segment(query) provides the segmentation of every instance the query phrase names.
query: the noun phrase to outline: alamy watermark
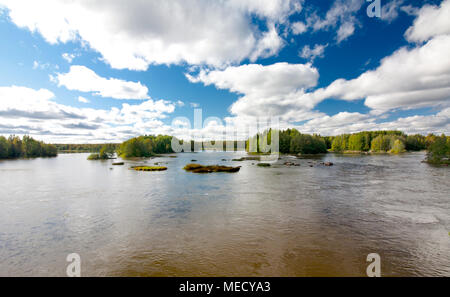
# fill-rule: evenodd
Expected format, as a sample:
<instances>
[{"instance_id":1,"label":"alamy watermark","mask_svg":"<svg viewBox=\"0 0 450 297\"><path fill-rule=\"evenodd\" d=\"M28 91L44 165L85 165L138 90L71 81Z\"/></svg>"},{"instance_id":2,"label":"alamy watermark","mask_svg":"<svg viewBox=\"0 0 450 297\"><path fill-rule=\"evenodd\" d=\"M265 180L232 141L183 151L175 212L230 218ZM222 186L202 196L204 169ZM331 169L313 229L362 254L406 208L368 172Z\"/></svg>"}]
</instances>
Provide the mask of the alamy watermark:
<instances>
[{"instance_id":1,"label":"alamy watermark","mask_svg":"<svg viewBox=\"0 0 450 297\"><path fill-rule=\"evenodd\" d=\"M368 17L372 18L374 17L381 18L382 9L381 8L381 0L365 0L368 2L372 2L368 5L367 9L367 13Z\"/></svg>"},{"instance_id":2,"label":"alamy watermark","mask_svg":"<svg viewBox=\"0 0 450 297\"><path fill-rule=\"evenodd\" d=\"M66 261L70 263L67 267L66 269L66 273L68 277L81 277L81 258L79 254L75 253L71 253L66 257Z\"/></svg>"},{"instance_id":3,"label":"alamy watermark","mask_svg":"<svg viewBox=\"0 0 450 297\"><path fill-rule=\"evenodd\" d=\"M184 131L184 139L173 137L171 145L173 151L177 153L184 152L198 152L204 149L229 152L240 151L246 151L250 153L262 153L261 161L268 162L274 162L278 160L279 152L279 141L280 121L278 117L270 117L263 119L256 119L243 123L232 123L228 122L224 125L222 120L217 117L208 117L203 122L202 109L194 109L194 125L187 117L178 117L172 120L172 129L176 131ZM215 135L213 140L210 135Z\"/></svg>"},{"instance_id":4,"label":"alamy watermark","mask_svg":"<svg viewBox=\"0 0 450 297\"><path fill-rule=\"evenodd\" d=\"M367 276L370 277L381 277L381 258L379 254L375 253L372 253L368 255L366 260L367 262L371 262L368 266L366 270Z\"/></svg>"}]
</instances>

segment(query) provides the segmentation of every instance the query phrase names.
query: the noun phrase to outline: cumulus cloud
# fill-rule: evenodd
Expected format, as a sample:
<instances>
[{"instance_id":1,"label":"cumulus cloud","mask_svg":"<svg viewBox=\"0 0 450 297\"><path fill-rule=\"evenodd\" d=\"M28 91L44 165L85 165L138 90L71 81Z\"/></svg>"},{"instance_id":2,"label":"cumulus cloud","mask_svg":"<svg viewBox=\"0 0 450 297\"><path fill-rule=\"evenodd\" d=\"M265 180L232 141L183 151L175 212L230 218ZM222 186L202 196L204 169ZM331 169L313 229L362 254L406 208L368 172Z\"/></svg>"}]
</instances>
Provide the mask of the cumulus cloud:
<instances>
[{"instance_id":1,"label":"cumulus cloud","mask_svg":"<svg viewBox=\"0 0 450 297\"><path fill-rule=\"evenodd\" d=\"M104 97L108 97L116 99L148 99L148 88L139 82L133 82L112 78L103 78L90 69L84 66L71 66L69 72L64 74L58 74L56 78L59 86L63 86L70 90L75 90L83 92L93 92L94 95Z\"/></svg>"},{"instance_id":2,"label":"cumulus cloud","mask_svg":"<svg viewBox=\"0 0 450 297\"><path fill-rule=\"evenodd\" d=\"M406 36L409 40L416 41L429 40L412 48L402 47L391 55L381 60L381 64L377 69L368 71L362 74L357 78L351 80L341 79L336 80L327 87L305 94L303 100L308 100L316 104L325 99L330 98L346 100L354 100L365 99L365 104L372 109L375 115L393 109L410 109L434 106L440 106L444 108L449 106L450 92L450 45L450 34L444 33L447 31L427 31L427 28L438 28L444 20L441 15L448 15L447 11L450 6L450 0L446 0L440 7L425 5L420 11L413 25L407 31Z\"/></svg>"},{"instance_id":3,"label":"cumulus cloud","mask_svg":"<svg viewBox=\"0 0 450 297\"><path fill-rule=\"evenodd\" d=\"M254 51L250 56L250 61L254 62L259 58L266 58L274 55L279 52L279 50L283 47L284 43L283 39L278 35L275 25L272 24L268 27L270 28L268 32L264 33L257 43Z\"/></svg>"},{"instance_id":4,"label":"cumulus cloud","mask_svg":"<svg viewBox=\"0 0 450 297\"><path fill-rule=\"evenodd\" d=\"M425 5L417 12L418 16L415 20L413 25L406 31L405 35L408 41L413 42L422 42L426 41L435 36L441 35L445 35L450 34L450 0L444 0L440 6L429 5Z\"/></svg>"},{"instance_id":5,"label":"cumulus cloud","mask_svg":"<svg viewBox=\"0 0 450 297\"><path fill-rule=\"evenodd\" d=\"M375 117L365 114L357 113L341 112L335 115L331 116L326 115L315 118L301 125L294 127L305 133L315 133L323 135L337 135L347 133L354 133L362 131L387 130L399 130L409 134L426 134L431 133L440 134L442 133L449 134L450 130L450 108L447 108L433 115L418 115L406 117L402 117L392 121L380 121Z\"/></svg>"},{"instance_id":6,"label":"cumulus cloud","mask_svg":"<svg viewBox=\"0 0 450 297\"><path fill-rule=\"evenodd\" d=\"M127 1L125 10L123 0L83 0L79 1L57 0L30 1L24 0L0 0L9 10L10 19L18 26L41 34L48 42L53 44L80 40L101 54L104 60L114 68L120 69L145 70L151 64L169 64L185 62L192 65L201 64L220 66L236 63L250 57L255 61L259 55L265 56L275 54L283 46L273 24L285 22L288 16L300 10L303 0L267 0L263 1L245 0L235 0L213 1L206 0L140 1ZM268 24L267 31L256 28L250 20L255 17Z\"/></svg>"},{"instance_id":7,"label":"cumulus cloud","mask_svg":"<svg viewBox=\"0 0 450 297\"><path fill-rule=\"evenodd\" d=\"M201 70L199 74L194 76L188 74L187 77L191 82L201 82L206 85L214 85L220 89L227 89L233 92L244 95L230 107L231 113L242 117L249 116L281 116L285 118L289 118L293 117L297 120L310 117L309 112L304 113L301 109L307 109L312 107L308 101L301 101L300 99L306 89L316 86L319 75L317 69L308 64L299 64L278 63L266 66L255 64L236 66L231 66L223 70Z\"/></svg>"},{"instance_id":8,"label":"cumulus cloud","mask_svg":"<svg viewBox=\"0 0 450 297\"><path fill-rule=\"evenodd\" d=\"M164 126L161 120L165 118L175 110L176 103L162 100L157 101L150 99L138 104L122 104L121 108L114 107L109 109L75 108L55 102L55 95L51 91L44 89L37 90L20 86L11 86L7 87L0 87L0 117L1 121L0 134L30 134L54 142L72 142L119 141L136 135L149 133L156 128Z\"/></svg>"}]
</instances>

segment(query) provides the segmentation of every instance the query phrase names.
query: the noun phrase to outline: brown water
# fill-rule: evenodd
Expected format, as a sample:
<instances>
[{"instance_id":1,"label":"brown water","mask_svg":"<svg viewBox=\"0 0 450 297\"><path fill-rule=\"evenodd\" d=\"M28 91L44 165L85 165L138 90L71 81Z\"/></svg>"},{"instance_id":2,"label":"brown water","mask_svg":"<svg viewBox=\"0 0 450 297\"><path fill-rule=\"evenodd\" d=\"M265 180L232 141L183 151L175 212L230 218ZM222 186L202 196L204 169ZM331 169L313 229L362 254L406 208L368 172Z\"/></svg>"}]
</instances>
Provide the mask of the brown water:
<instances>
[{"instance_id":1,"label":"brown water","mask_svg":"<svg viewBox=\"0 0 450 297\"><path fill-rule=\"evenodd\" d=\"M158 158L147 162L167 162L168 172L138 172L127 170L131 163L111 169L111 161L86 161L87 154L64 155L51 159L0 161L0 276L65 275L68 253L78 253L82 258L82 276L361 276L365 275L367 265L366 258L369 253L380 253L382 276L450 276L450 169L433 167L419 162L425 158L423 152L397 156L341 156L329 154L321 159L292 160L302 163L300 167L279 166L263 168L252 165L252 161L241 162L219 161L240 157L231 153L199 153L195 154L179 154L177 158ZM241 172L233 174L220 173L201 175L184 172L181 168L193 158L204 164L243 165ZM320 166L319 161L333 161L334 167Z\"/></svg>"}]
</instances>

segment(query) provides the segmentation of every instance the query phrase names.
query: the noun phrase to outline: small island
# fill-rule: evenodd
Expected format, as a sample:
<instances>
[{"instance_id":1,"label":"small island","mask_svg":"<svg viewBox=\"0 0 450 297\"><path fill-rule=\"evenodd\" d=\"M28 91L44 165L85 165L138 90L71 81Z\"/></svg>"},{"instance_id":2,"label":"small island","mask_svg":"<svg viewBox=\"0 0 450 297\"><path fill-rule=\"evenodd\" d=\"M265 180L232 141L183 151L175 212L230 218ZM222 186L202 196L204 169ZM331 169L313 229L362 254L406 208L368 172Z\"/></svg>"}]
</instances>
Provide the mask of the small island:
<instances>
[{"instance_id":1,"label":"small island","mask_svg":"<svg viewBox=\"0 0 450 297\"><path fill-rule=\"evenodd\" d=\"M187 164L183 169L189 172L196 173L208 173L219 172L234 173L239 171L241 167L242 166L234 167L224 166L218 165L214 165L206 166L198 164Z\"/></svg>"},{"instance_id":2,"label":"small island","mask_svg":"<svg viewBox=\"0 0 450 297\"><path fill-rule=\"evenodd\" d=\"M261 143L271 143L272 134L278 131L279 145L279 154L284 154L302 157L313 155L332 153L339 154L400 154L410 152L427 150L427 158L423 161L430 164L446 166L450 165L450 137L443 135L439 136L432 134L425 136L420 134L408 135L403 132L394 130L390 131L366 131L349 134L344 134L333 136L327 136L304 134L295 129L289 129L280 131L272 129L255 135L242 142L248 156L230 160L234 162L251 161L260 161L262 155L268 154L261 151ZM143 158L160 157L164 154L174 154L171 145L173 137L165 135L145 135L129 139L121 144L90 145L85 148L100 148L98 153L92 153L87 160L105 160L112 159L116 156L124 159L134 160ZM191 146L205 150L209 148L203 144L191 141ZM217 172L217 168L195 168L199 172ZM0 155L5 154L2 150L2 139L0 139ZM176 154L165 157L176 158ZM233 147L237 150L237 141ZM72 148L70 144L63 148ZM254 144L251 152L250 143ZM8 142L15 142L13 138ZM77 148L84 148L78 144ZM225 167L216 165L218 168ZM192 162L197 161L192 158ZM229 169L224 168L224 172ZM266 166L262 164L257 166Z\"/></svg>"},{"instance_id":3,"label":"small island","mask_svg":"<svg viewBox=\"0 0 450 297\"><path fill-rule=\"evenodd\" d=\"M136 171L163 171L167 170L167 167L159 166L137 166L129 168L132 169Z\"/></svg>"}]
</instances>

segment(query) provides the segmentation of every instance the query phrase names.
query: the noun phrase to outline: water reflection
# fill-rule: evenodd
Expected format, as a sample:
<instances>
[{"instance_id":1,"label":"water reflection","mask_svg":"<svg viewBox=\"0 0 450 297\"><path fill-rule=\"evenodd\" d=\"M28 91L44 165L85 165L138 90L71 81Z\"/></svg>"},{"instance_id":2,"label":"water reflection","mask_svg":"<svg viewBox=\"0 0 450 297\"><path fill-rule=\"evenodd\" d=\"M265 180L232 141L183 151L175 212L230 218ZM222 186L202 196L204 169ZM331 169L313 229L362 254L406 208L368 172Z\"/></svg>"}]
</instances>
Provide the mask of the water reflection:
<instances>
[{"instance_id":1,"label":"water reflection","mask_svg":"<svg viewBox=\"0 0 450 297\"><path fill-rule=\"evenodd\" d=\"M255 161L231 162L238 155L227 153L199 153L195 154L179 154L177 158L157 158L146 163L164 162L169 169L164 172L135 172L123 167L112 167L110 162L87 162L85 154L63 155L53 159L20 160L0 162L0 275L64 275L67 254L75 252L81 254L83 275L178 276L294 276L365 275L367 253L377 252L381 255L383 275L450 275L450 210L449 195L450 182L448 168L435 168L419 162L425 157L421 153L396 156L348 156L328 155L313 159L294 159L286 157L270 168L261 168L251 164ZM184 172L181 168L193 159L203 164L242 165L241 172L234 174L211 174L201 175ZM281 165L287 161L301 163L299 167ZM320 162L334 162L334 167L324 167Z\"/></svg>"}]
</instances>

